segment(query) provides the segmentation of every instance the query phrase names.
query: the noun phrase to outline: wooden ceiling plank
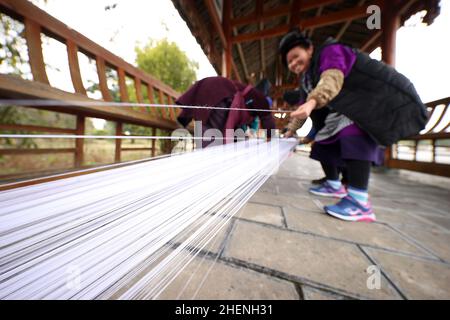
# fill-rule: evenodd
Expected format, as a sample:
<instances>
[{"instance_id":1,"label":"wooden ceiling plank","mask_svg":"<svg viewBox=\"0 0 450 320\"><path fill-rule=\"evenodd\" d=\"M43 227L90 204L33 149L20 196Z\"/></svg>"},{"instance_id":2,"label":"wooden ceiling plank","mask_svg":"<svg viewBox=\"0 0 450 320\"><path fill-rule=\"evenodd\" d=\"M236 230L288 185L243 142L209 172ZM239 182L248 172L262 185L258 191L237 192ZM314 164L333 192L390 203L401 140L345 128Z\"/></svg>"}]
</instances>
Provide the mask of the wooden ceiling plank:
<instances>
[{"instance_id":1,"label":"wooden ceiling plank","mask_svg":"<svg viewBox=\"0 0 450 320\"><path fill-rule=\"evenodd\" d=\"M350 20L364 17L368 15L365 5L364 6L356 7L347 9L317 17L306 19L300 22L301 29L317 28L335 24ZM289 31L290 27L286 25L251 33L241 34L233 37L232 40L233 43L248 41L260 40L262 38L268 38L277 36L282 35Z\"/></svg>"},{"instance_id":2,"label":"wooden ceiling plank","mask_svg":"<svg viewBox=\"0 0 450 320\"><path fill-rule=\"evenodd\" d=\"M338 33L335 37L336 40L339 41L345 33L349 26L351 25L352 21L353 20L348 20L350 21L345 22L343 26L341 28ZM360 0L357 5L358 6L363 6L365 2L365 0Z\"/></svg>"},{"instance_id":3,"label":"wooden ceiling plank","mask_svg":"<svg viewBox=\"0 0 450 320\"><path fill-rule=\"evenodd\" d=\"M263 12L259 17L255 12L249 15L243 17L239 17L232 19L231 23L233 27L235 27L248 24L252 24L266 21L277 17L290 15L292 11L291 10L292 8L290 4L285 5L281 5L266 12ZM304 12L306 11L342 1L343 0L304 0L300 9L300 12Z\"/></svg>"},{"instance_id":4,"label":"wooden ceiling plank","mask_svg":"<svg viewBox=\"0 0 450 320\"><path fill-rule=\"evenodd\" d=\"M324 6L320 6L317 11L315 16L318 17L321 15L323 10ZM311 29L310 27L309 34L310 39L313 35L314 29L315 29L313 26Z\"/></svg>"}]
</instances>

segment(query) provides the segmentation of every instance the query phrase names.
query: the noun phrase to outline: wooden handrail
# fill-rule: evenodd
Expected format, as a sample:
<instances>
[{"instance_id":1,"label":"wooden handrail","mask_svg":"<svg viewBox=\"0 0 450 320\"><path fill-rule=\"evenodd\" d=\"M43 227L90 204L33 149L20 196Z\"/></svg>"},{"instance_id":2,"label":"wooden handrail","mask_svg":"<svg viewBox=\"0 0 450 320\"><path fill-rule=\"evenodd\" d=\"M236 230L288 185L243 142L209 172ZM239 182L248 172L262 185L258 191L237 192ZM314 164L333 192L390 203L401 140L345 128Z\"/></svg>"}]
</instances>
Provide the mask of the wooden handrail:
<instances>
[{"instance_id":1,"label":"wooden handrail","mask_svg":"<svg viewBox=\"0 0 450 320\"><path fill-rule=\"evenodd\" d=\"M450 177L450 164L436 162L436 152L437 142L444 139L450 139L450 133L446 130L450 127L450 123L442 125L443 123L445 114L450 110L450 97L440 99L426 103L427 108L432 108L429 112L429 119L432 118L437 106L441 105L445 106L435 123L424 133L404 139L402 141L413 141L412 152L413 156L412 160L399 159L398 150L399 143L394 148L397 152L387 160L386 166L390 168L405 169L415 171L443 176ZM431 142L431 162L426 162L418 161L417 158L418 145L420 141L424 141L429 139ZM440 130L436 132L432 131L439 126L442 126ZM393 155L390 151L389 154Z\"/></svg>"},{"instance_id":2,"label":"wooden handrail","mask_svg":"<svg viewBox=\"0 0 450 320\"><path fill-rule=\"evenodd\" d=\"M178 97L179 93L167 85L141 70L132 65L99 45L78 32L70 28L65 24L45 12L26 0L0 0L0 4L20 17L25 21L25 24L29 24L34 27L33 34L36 34L36 26L41 26L44 33L49 33L49 35L65 43L70 42L75 43L79 49L93 57L99 57L110 64L114 66L122 68L126 73L157 88L165 93L174 97ZM38 57L39 53L35 53L32 57Z\"/></svg>"},{"instance_id":3,"label":"wooden handrail","mask_svg":"<svg viewBox=\"0 0 450 320\"><path fill-rule=\"evenodd\" d=\"M179 95L174 89L120 58L32 4L26 0L0 0L0 12L24 24L24 33L29 56L29 61L33 82L14 75L0 74L0 97L4 98L37 99L45 99L67 101L94 101L87 94L80 68L79 52L94 60L96 65L99 90L104 101L111 102L115 99L108 85L107 70L112 69L117 71L117 79L119 87L120 101L129 103L130 97L127 77L133 81L137 102L144 103L143 85L145 86L150 104L155 102L155 89L158 96L158 102L162 104L168 103L172 105ZM94 107L64 106L43 106L38 108L58 112L76 115L76 128L72 129L13 124L0 124L0 130L31 131L57 133L69 133L79 135L85 135L85 117L94 117L116 122L116 135L122 135L124 124L130 124L150 127L154 136L157 129L167 131L179 128L175 121L179 108L161 108L161 114L154 108L139 108L123 107L119 108L111 106ZM52 87L47 75L41 38L42 34L54 39L66 45L70 77L75 93L65 91ZM22 155L52 153L73 153L75 169L84 167L84 139L75 139L75 148L16 149L8 148L0 148L0 155ZM152 156L156 155L155 139L151 143L151 148L122 148L122 140L118 138L115 142L114 158L116 162L121 162L121 151L151 151Z\"/></svg>"}]
</instances>

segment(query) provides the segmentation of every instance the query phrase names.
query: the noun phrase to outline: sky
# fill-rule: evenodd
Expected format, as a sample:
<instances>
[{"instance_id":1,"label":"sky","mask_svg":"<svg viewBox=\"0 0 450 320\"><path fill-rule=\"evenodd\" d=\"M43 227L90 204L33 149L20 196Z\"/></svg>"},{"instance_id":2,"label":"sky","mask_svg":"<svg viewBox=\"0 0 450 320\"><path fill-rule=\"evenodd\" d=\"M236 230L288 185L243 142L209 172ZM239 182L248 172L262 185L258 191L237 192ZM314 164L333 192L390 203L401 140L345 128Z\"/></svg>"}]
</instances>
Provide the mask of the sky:
<instances>
[{"instance_id":1,"label":"sky","mask_svg":"<svg viewBox=\"0 0 450 320\"><path fill-rule=\"evenodd\" d=\"M194 37L170 0L46 0L32 0L40 7L66 24L130 63L135 64L135 44L143 45L151 39L161 39L165 37L174 42L193 60L199 62L198 79L217 74ZM427 102L450 96L450 82L448 76L450 72L450 43L449 39L450 27L450 0L441 0L441 13L430 27L420 23L420 14L408 21L405 26L399 29L397 33L396 62L396 69L408 77L414 84L423 101ZM105 11L105 7L116 4L116 8ZM375 58L380 58L379 50L371 55Z\"/></svg>"},{"instance_id":2,"label":"sky","mask_svg":"<svg viewBox=\"0 0 450 320\"><path fill-rule=\"evenodd\" d=\"M38 0L33 2L44 10L66 24L130 63L135 64L135 53L134 49L137 44L145 45L151 39L159 40L165 37L174 42L193 60L199 62L199 69L197 73L197 79L217 75L184 21L179 15L171 0L48 0L46 1ZM105 10L105 7L117 4L114 9Z\"/></svg>"}]
</instances>

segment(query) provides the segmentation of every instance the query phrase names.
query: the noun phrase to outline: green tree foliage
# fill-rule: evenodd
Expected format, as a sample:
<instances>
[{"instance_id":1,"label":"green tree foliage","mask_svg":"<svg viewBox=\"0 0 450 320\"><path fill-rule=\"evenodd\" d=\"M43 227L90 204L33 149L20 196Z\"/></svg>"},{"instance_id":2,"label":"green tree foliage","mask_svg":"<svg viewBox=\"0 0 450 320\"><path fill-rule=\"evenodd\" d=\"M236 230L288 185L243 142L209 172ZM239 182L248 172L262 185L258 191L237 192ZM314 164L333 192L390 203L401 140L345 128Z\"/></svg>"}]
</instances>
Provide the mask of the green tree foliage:
<instances>
[{"instance_id":1,"label":"green tree foliage","mask_svg":"<svg viewBox=\"0 0 450 320\"><path fill-rule=\"evenodd\" d=\"M137 45L135 49L137 57L136 58L136 62L139 68L157 78L177 91L182 92L184 91L196 81L196 72L198 69L198 63L190 59L174 42L170 42L165 38L158 41L150 40L150 42L142 48Z\"/></svg>"}]
</instances>

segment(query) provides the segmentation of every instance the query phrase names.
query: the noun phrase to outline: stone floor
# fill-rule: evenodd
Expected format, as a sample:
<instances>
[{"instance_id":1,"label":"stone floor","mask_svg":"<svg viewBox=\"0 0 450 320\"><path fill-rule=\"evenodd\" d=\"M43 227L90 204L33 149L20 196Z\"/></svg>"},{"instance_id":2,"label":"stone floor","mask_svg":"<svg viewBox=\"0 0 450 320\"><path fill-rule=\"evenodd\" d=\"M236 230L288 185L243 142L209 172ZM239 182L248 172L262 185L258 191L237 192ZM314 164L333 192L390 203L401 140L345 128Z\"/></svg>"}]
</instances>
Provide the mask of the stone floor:
<instances>
[{"instance_id":1,"label":"stone floor","mask_svg":"<svg viewBox=\"0 0 450 320\"><path fill-rule=\"evenodd\" d=\"M310 195L307 191L311 179L323 177L318 163L309 159L305 154L297 153L284 162L277 174L271 177L211 243L175 280L162 294L160 298L234 299L450 299L450 189L441 183L427 184L403 177L398 171L372 173L370 188L371 198L378 221L374 223L361 223L343 222L325 214L322 207L335 201Z\"/></svg>"}]
</instances>

